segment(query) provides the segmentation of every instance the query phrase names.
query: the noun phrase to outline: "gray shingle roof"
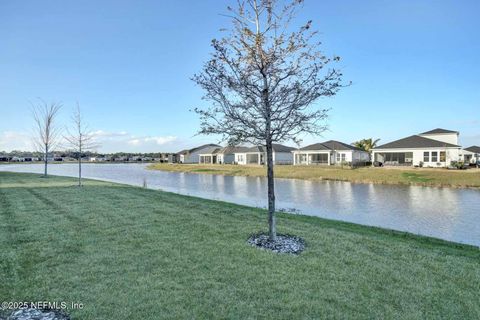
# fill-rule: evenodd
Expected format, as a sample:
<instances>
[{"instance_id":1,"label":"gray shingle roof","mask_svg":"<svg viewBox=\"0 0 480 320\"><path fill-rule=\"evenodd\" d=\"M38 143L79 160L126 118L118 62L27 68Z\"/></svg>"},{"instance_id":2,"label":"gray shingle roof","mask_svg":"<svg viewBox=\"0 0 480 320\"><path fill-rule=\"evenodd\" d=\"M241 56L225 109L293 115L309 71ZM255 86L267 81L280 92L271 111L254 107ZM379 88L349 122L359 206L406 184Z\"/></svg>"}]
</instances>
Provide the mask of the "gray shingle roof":
<instances>
[{"instance_id":1,"label":"gray shingle roof","mask_svg":"<svg viewBox=\"0 0 480 320\"><path fill-rule=\"evenodd\" d=\"M379 146L373 149L402 149L407 148L405 149L412 148L442 148L449 147L458 148L460 146L432 139L427 138L417 135L413 135L408 137L401 139Z\"/></svg>"},{"instance_id":2,"label":"gray shingle roof","mask_svg":"<svg viewBox=\"0 0 480 320\"><path fill-rule=\"evenodd\" d=\"M323 144L321 143L316 143L314 144L313 144L306 146L302 148L299 149L302 150L325 150L327 151L332 150Z\"/></svg>"},{"instance_id":3,"label":"gray shingle roof","mask_svg":"<svg viewBox=\"0 0 480 320\"><path fill-rule=\"evenodd\" d=\"M296 148L283 145L279 144L272 144L273 150L275 152L286 152L288 153L296 149ZM266 147L264 146L256 146L249 148L246 152L266 152Z\"/></svg>"},{"instance_id":4,"label":"gray shingle roof","mask_svg":"<svg viewBox=\"0 0 480 320\"><path fill-rule=\"evenodd\" d=\"M192 153L199 150L210 147L218 148L222 147L216 144L206 144L188 150L188 149L183 150L177 153L178 154L185 154ZM207 151L206 153L208 153Z\"/></svg>"},{"instance_id":5,"label":"gray shingle roof","mask_svg":"<svg viewBox=\"0 0 480 320\"><path fill-rule=\"evenodd\" d=\"M478 146L473 146L466 148L463 150L469 151L473 153L480 153L480 147Z\"/></svg>"},{"instance_id":6,"label":"gray shingle roof","mask_svg":"<svg viewBox=\"0 0 480 320\"><path fill-rule=\"evenodd\" d=\"M212 154L220 148L218 146L214 146L208 147L209 146L202 148L195 149L197 150L201 150L201 154Z\"/></svg>"},{"instance_id":7,"label":"gray shingle roof","mask_svg":"<svg viewBox=\"0 0 480 320\"><path fill-rule=\"evenodd\" d=\"M332 140L330 140L322 143L328 147L332 150L360 150L360 149L354 146L338 141Z\"/></svg>"},{"instance_id":8,"label":"gray shingle roof","mask_svg":"<svg viewBox=\"0 0 480 320\"><path fill-rule=\"evenodd\" d=\"M438 128L422 133L421 134L421 135L436 134L440 134L455 133L459 133L456 131L448 130L440 128Z\"/></svg>"},{"instance_id":9,"label":"gray shingle roof","mask_svg":"<svg viewBox=\"0 0 480 320\"><path fill-rule=\"evenodd\" d=\"M290 152L296 149L296 148L288 146L287 146L280 144L272 144L274 152Z\"/></svg>"},{"instance_id":10,"label":"gray shingle roof","mask_svg":"<svg viewBox=\"0 0 480 320\"><path fill-rule=\"evenodd\" d=\"M360 150L360 149L354 146L338 141L332 140L330 140L325 142L309 145L300 149L301 150L307 150L305 151L312 150Z\"/></svg>"},{"instance_id":11,"label":"gray shingle roof","mask_svg":"<svg viewBox=\"0 0 480 320\"><path fill-rule=\"evenodd\" d=\"M248 147L240 146L235 147L229 146L226 147L218 149L215 153L220 154L229 154L245 152L249 149Z\"/></svg>"}]
</instances>

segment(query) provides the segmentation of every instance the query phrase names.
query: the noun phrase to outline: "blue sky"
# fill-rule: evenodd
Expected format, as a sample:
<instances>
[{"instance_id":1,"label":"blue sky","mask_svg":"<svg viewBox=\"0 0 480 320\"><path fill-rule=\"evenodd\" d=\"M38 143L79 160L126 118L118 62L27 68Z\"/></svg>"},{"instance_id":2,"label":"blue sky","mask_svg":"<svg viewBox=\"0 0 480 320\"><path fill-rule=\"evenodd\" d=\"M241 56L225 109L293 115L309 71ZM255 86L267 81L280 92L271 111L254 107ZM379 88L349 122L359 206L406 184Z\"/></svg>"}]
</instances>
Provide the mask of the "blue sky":
<instances>
[{"instance_id":1,"label":"blue sky","mask_svg":"<svg viewBox=\"0 0 480 320\"><path fill-rule=\"evenodd\" d=\"M199 124L197 116L189 110L197 106L205 106L206 102L200 100L202 93L190 79L208 58L211 39L219 36L219 29L229 25L230 21L221 15L232 1L205 0L199 1L14 1L2 0L0 8L0 150L31 149L30 136L32 122L29 112L29 101L40 97L48 101L61 101L64 105L59 121L66 125L76 101L80 102L86 120L101 141L103 152L122 151L140 152L157 151L175 151L207 142L218 142L214 137L194 136ZM385 142L438 127L460 131L462 145L480 145L480 34L480 1L429 1L413 0L391 1L321 1L307 0L298 18L299 23L312 19L323 43L323 50L328 54L340 55L345 79L354 83L334 98L319 101L319 106L331 108L329 123L330 130L321 137L304 137L304 144L335 138L348 143L367 137L379 138Z\"/></svg>"}]
</instances>

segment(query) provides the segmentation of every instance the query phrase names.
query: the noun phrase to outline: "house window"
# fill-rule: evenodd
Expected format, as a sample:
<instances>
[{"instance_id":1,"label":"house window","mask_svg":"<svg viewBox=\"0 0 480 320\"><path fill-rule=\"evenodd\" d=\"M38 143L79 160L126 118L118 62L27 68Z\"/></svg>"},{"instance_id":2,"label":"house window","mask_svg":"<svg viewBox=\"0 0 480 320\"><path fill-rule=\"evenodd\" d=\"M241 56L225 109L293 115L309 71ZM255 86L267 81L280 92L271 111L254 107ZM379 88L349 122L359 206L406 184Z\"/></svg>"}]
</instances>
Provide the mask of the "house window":
<instances>
[{"instance_id":1,"label":"house window","mask_svg":"<svg viewBox=\"0 0 480 320\"><path fill-rule=\"evenodd\" d=\"M341 157L342 162L345 162L346 160L346 155L347 154L343 153L342 152Z\"/></svg>"},{"instance_id":2,"label":"house window","mask_svg":"<svg viewBox=\"0 0 480 320\"><path fill-rule=\"evenodd\" d=\"M317 164L328 164L328 154L324 154L325 153L321 154L312 154L311 157L311 162Z\"/></svg>"},{"instance_id":3,"label":"house window","mask_svg":"<svg viewBox=\"0 0 480 320\"><path fill-rule=\"evenodd\" d=\"M338 162L342 162L346 161L346 154L344 153L337 153L336 156L336 161Z\"/></svg>"},{"instance_id":4,"label":"house window","mask_svg":"<svg viewBox=\"0 0 480 320\"><path fill-rule=\"evenodd\" d=\"M423 160L424 158L423 162L430 162L429 152L424 152L424 153Z\"/></svg>"},{"instance_id":5,"label":"house window","mask_svg":"<svg viewBox=\"0 0 480 320\"><path fill-rule=\"evenodd\" d=\"M440 154L440 162L446 162L446 153L445 151L441 151Z\"/></svg>"},{"instance_id":6,"label":"house window","mask_svg":"<svg viewBox=\"0 0 480 320\"><path fill-rule=\"evenodd\" d=\"M336 161L338 162L342 161L340 160L341 158L341 154L340 153L336 153Z\"/></svg>"},{"instance_id":7,"label":"house window","mask_svg":"<svg viewBox=\"0 0 480 320\"><path fill-rule=\"evenodd\" d=\"M437 162L438 160L438 152L432 152L431 155L431 162Z\"/></svg>"},{"instance_id":8,"label":"house window","mask_svg":"<svg viewBox=\"0 0 480 320\"><path fill-rule=\"evenodd\" d=\"M412 163L413 161L413 152L406 152L405 155L405 163Z\"/></svg>"}]
</instances>

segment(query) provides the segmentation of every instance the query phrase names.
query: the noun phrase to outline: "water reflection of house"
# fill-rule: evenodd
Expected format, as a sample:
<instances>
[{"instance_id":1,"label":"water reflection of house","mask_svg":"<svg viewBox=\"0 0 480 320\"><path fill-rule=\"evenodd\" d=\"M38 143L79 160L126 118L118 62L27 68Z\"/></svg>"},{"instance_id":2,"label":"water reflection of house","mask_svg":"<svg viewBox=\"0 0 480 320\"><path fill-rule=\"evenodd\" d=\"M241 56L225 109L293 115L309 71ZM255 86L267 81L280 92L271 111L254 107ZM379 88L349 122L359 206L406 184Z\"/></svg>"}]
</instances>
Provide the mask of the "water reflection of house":
<instances>
[{"instance_id":1,"label":"water reflection of house","mask_svg":"<svg viewBox=\"0 0 480 320\"><path fill-rule=\"evenodd\" d=\"M415 166L438 167L444 167L449 165L453 161L459 161L461 148L458 144L459 132L448 130L438 128L418 135L414 135L391 142L377 147L373 149L372 154L373 161L382 165L401 166Z\"/></svg>"}]
</instances>

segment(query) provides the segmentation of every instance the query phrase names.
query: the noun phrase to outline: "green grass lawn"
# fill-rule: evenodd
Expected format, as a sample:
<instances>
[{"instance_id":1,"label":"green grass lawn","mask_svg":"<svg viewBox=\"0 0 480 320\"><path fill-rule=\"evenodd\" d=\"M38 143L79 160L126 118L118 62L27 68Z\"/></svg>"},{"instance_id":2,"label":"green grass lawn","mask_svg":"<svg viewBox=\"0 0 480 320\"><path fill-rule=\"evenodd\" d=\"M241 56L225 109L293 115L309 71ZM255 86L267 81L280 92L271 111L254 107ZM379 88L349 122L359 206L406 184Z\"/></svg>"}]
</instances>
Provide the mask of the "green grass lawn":
<instances>
[{"instance_id":1,"label":"green grass lawn","mask_svg":"<svg viewBox=\"0 0 480 320\"><path fill-rule=\"evenodd\" d=\"M307 242L307 249L299 256L275 254L248 246L245 241L251 233L266 229L266 214L264 210L116 184L88 181L83 188L74 187L75 179L58 177L41 178L36 174L0 173L0 301L62 301L83 303L84 309L70 311L74 319L160 319L164 318L231 319L316 319L320 318L363 319L420 319L431 318L458 319L480 319L480 253L478 248L396 232L321 219L313 217L279 214L279 232L302 236Z\"/></svg>"},{"instance_id":2,"label":"green grass lawn","mask_svg":"<svg viewBox=\"0 0 480 320\"><path fill-rule=\"evenodd\" d=\"M275 176L279 178L288 178L312 180L326 180L347 181L358 183L394 184L407 185L415 185L441 187L456 187L461 188L465 187L480 188L480 169L458 170L454 170L426 168L379 168L367 167L352 169L347 167L343 168L336 166L303 166L279 165L275 167ZM150 169L157 170L198 173L219 174L223 175L244 176L266 176L266 171L265 167L256 165L222 165L176 164L157 163L149 166Z\"/></svg>"}]
</instances>

